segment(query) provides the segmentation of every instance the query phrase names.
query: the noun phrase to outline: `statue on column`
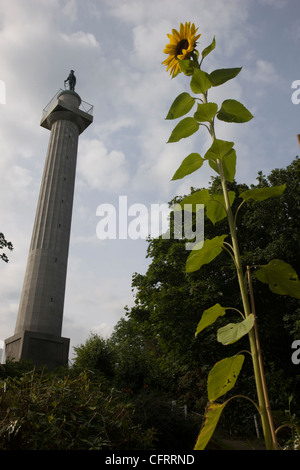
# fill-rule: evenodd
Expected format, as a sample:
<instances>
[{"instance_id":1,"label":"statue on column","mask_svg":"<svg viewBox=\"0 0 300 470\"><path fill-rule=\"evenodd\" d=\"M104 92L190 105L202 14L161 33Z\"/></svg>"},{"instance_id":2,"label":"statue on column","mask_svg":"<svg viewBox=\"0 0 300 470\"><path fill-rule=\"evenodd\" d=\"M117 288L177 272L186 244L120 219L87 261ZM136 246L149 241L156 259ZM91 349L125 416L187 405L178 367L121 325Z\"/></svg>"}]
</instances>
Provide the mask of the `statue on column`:
<instances>
[{"instance_id":1,"label":"statue on column","mask_svg":"<svg viewBox=\"0 0 300 470\"><path fill-rule=\"evenodd\" d=\"M69 81L69 89L74 92L76 83L76 78L74 74L74 70L71 70L68 77L64 82L65 86L67 81L68 83Z\"/></svg>"}]
</instances>

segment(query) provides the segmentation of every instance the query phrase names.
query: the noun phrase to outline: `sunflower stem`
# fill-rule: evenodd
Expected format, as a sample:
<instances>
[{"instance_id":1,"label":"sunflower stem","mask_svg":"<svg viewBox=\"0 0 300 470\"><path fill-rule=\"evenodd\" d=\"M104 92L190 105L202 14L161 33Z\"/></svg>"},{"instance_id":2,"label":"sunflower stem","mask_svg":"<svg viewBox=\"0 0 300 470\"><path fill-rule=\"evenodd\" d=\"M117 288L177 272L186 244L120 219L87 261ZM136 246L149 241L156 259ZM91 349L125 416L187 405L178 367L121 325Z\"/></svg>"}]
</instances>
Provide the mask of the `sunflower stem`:
<instances>
[{"instance_id":1,"label":"sunflower stem","mask_svg":"<svg viewBox=\"0 0 300 470\"><path fill-rule=\"evenodd\" d=\"M232 241L233 255L235 263L238 280L245 315L246 319L251 313L251 311L248 296L246 280L244 276L239 248L238 240L235 221L233 216L228 192L226 179L224 175L223 165L221 160L217 159L218 172L220 176L223 194L224 196L226 213ZM262 425L266 448L268 450L272 450L275 448L271 433L271 427L267 410L263 385L264 380L259 362L259 355L258 353L254 329L251 329L248 334L252 359L255 380L258 399L260 416ZM213 142L216 138L213 119L210 123L210 132ZM207 92L203 96L204 103L207 103Z\"/></svg>"}]
</instances>

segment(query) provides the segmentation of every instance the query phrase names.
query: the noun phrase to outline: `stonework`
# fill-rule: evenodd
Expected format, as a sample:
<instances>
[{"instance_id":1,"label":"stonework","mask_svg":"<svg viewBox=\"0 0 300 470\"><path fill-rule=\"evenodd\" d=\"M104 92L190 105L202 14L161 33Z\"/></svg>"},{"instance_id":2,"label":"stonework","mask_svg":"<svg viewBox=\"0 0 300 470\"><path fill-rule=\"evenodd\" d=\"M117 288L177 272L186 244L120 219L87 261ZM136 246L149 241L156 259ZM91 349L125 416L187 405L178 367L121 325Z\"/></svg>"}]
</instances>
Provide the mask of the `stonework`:
<instances>
[{"instance_id":1,"label":"stonework","mask_svg":"<svg viewBox=\"0 0 300 470\"><path fill-rule=\"evenodd\" d=\"M41 121L41 125L51 131L48 149L36 213L24 282L14 336L6 340L6 359L18 360L27 359L37 364L54 365L60 365L67 362L68 358L69 340L61 337L70 235L75 181L78 140L79 136L93 120L91 115L80 110L81 99L76 92L66 91L58 95L58 99Z\"/></svg>"}]
</instances>

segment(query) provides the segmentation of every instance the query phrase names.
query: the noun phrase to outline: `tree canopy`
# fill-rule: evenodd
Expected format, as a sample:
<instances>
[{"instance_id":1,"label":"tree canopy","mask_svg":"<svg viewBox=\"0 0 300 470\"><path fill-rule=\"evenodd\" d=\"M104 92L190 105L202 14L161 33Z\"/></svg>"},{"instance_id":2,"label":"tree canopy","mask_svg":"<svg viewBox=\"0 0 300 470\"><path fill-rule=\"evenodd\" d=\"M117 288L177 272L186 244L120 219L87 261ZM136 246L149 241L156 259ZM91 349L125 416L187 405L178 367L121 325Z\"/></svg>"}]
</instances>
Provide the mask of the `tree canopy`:
<instances>
[{"instance_id":1,"label":"tree canopy","mask_svg":"<svg viewBox=\"0 0 300 470\"><path fill-rule=\"evenodd\" d=\"M195 328L202 312L221 299L223 305L239 307L240 299L232 259L225 253L220 254L213 262L194 273L186 273L185 268L186 259L189 253L185 249L185 240L164 239L162 237L149 240L147 255L152 260L145 275L134 273L132 285L136 292L134 308L127 312L127 317L149 338L155 338L157 346L162 352L173 353L182 364L187 364L187 357L192 363L206 365L209 360L209 354L215 356L216 352L212 347L206 348L205 343L210 341L210 337L195 339ZM251 202L241 208L238 218L238 230L244 266L266 264L270 258L279 258L291 264L296 272L300 273L300 226L298 214L300 203L299 171L300 162L298 157L285 169L274 169L267 178L259 172L256 184L250 188L258 188L286 183L286 189L281 197L272 198L261 202ZM290 346L292 339L300 336L299 323L299 300L283 296L279 296L269 291L267 286L253 279L259 328L265 356L268 361L274 361L285 369L290 362ZM224 233L226 221L222 220L215 225L205 216L204 234L206 238ZM233 190L238 194L246 190L247 185L234 182L229 185L229 190ZM213 178L209 189L218 191L220 183L219 178ZM236 199L234 203L236 209L239 203ZM177 197L171 204L178 201Z\"/></svg>"},{"instance_id":2,"label":"tree canopy","mask_svg":"<svg viewBox=\"0 0 300 470\"><path fill-rule=\"evenodd\" d=\"M134 296L134 305L116 325L112 335L99 349L105 352L100 361L94 360L103 372L107 353L107 347L111 348L110 361L116 383L134 392L148 387L182 400L198 412L203 412L206 395L206 380L208 372L215 363L223 357L225 347L216 341L216 327L212 325L195 337L197 325L204 311L219 302L224 306L239 308L241 302L236 273L232 258L224 251L208 265L203 265L199 271L186 272L186 261L190 252L185 247L186 239L160 237L148 240L147 256L151 261L145 274L134 273L132 280ZM270 258L277 258L287 262L300 274L300 224L298 214L300 203L300 192L299 179L300 161L298 157L286 168L273 170L268 177L258 172L257 183L251 186L235 182L229 183L229 189L238 195L250 189L287 185L281 196L262 201L249 202L241 207L238 213L237 226L243 263L245 267L267 264ZM253 281L257 320L262 352L269 384L272 407L286 407L290 395L296 393L298 370L291 360L293 340L300 338L299 300L285 295L278 295L270 291L268 285L261 283L254 276ZM253 370L250 362L243 365L243 377L239 377L238 390L248 395L255 394L251 377ZM205 215L204 224L205 239L225 233L228 229L226 220L221 220L215 224ZM236 355L243 347L243 338L238 343L226 346L228 355ZM212 179L208 189L216 194L220 189L220 181L217 177ZM186 194L170 202L171 207L185 198ZM237 196L232 206L235 212L240 203ZM222 317L218 319L218 327L225 323ZM171 212L170 223L171 229L174 222ZM245 337L245 350L249 346ZM239 408L235 418L239 420ZM230 311L225 317L230 320ZM198 190L191 188L191 194Z\"/></svg>"},{"instance_id":3,"label":"tree canopy","mask_svg":"<svg viewBox=\"0 0 300 470\"><path fill-rule=\"evenodd\" d=\"M1 249L6 248L11 251L13 250L13 246L11 242L7 241L3 233L1 231L0 236L0 250L3 250ZM8 255L7 257L6 253L0 253L0 257L3 261L7 263L9 260Z\"/></svg>"}]
</instances>

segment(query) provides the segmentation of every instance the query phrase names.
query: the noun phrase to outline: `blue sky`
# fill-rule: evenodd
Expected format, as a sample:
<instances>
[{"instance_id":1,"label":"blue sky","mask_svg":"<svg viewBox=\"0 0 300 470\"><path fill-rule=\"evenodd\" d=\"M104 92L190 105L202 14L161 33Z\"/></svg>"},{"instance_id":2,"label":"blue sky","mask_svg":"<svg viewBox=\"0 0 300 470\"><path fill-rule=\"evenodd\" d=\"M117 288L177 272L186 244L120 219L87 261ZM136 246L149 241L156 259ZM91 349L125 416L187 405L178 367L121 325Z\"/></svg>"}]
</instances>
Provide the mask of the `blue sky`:
<instances>
[{"instance_id":1,"label":"blue sky","mask_svg":"<svg viewBox=\"0 0 300 470\"><path fill-rule=\"evenodd\" d=\"M0 138L1 144L0 167L0 229L15 246L8 264L0 263L1 280L0 341L10 336L14 331L42 174L50 133L39 126L42 110L63 84L71 68L75 70L77 81L76 90L84 100L94 105L94 122L80 137L64 316L63 335L71 339L71 348L85 341L90 331L107 336L124 313L124 307L132 305L131 277L134 272L145 273L149 260L145 259L147 244L145 240L99 240L96 235L97 207L102 204L112 204L118 210L119 196L127 196L128 205L142 204L149 208L153 204L165 204L176 195L189 193L189 188L207 186L213 173L208 166L177 182L169 181L183 159L193 151L203 154L209 145L208 135L202 130L189 139L175 144L166 144L175 123L164 120L172 101L181 91L189 91L189 83L184 75L171 80L161 63L166 57L162 51L168 40L166 35L185 21L194 22L201 34L198 47L200 51L216 37L216 50L206 58L204 69L209 72L222 67L244 67L236 79L212 91L208 98L220 104L224 99L231 98L241 101L255 116L251 122L244 125L219 123L216 137L234 141L237 154L237 182L254 183L258 171L268 174L272 169L288 166L299 152L296 135L300 132L300 105L292 104L292 83L300 78L299 54L300 48L300 3L295 0L151 0L0 0L0 78L6 89L5 104L0 104Z\"/></svg>"}]
</instances>

